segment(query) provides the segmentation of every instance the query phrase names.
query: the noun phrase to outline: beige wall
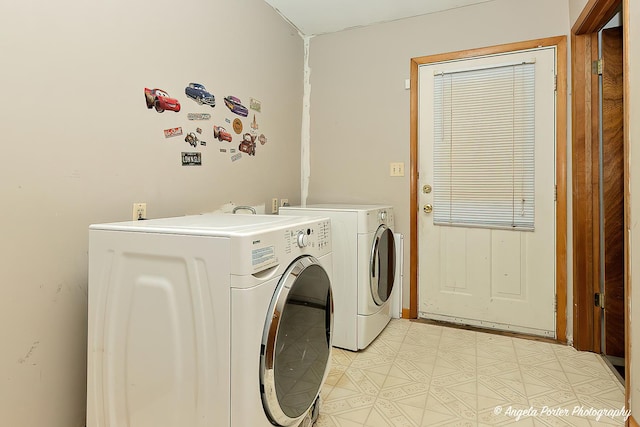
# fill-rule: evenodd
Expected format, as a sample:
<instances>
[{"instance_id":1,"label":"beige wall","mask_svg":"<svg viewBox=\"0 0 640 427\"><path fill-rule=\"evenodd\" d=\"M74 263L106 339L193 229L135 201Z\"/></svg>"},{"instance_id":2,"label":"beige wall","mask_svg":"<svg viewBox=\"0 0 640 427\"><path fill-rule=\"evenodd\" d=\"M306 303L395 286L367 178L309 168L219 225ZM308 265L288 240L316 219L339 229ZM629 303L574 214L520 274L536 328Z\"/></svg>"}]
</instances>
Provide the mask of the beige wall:
<instances>
[{"instance_id":1,"label":"beige wall","mask_svg":"<svg viewBox=\"0 0 640 427\"><path fill-rule=\"evenodd\" d=\"M640 324L636 319L640 318L640 303L634 305L631 301L640 301L640 249L640 202L640 148L640 129L637 118L640 114L640 57L636 54L640 48L640 5L637 1L625 0L624 5L627 10L629 21L627 26L628 36L625 47L626 55L629 63L628 76L630 84L625 94L628 98L629 111L627 113L629 118L627 131L629 136L630 199L630 250L628 256L631 273L631 293L629 301L630 307L630 316L629 323L631 327L629 366L630 378L630 408L636 421L640 421L640 368L640 353L637 349L640 342Z\"/></svg>"},{"instance_id":2,"label":"beige wall","mask_svg":"<svg viewBox=\"0 0 640 427\"><path fill-rule=\"evenodd\" d=\"M589 0L569 0L569 8L570 20L571 26L573 26L580 14L584 8L588 1Z\"/></svg>"},{"instance_id":3,"label":"beige wall","mask_svg":"<svg viewBox=\"0 0 640 427\"><path fill-rule=\"evenodd\" d=\"M300 134L302 103L303 49L301 37L263 0L198 0L146 2L121 0L93 3L78 0L5 2L0 6L1 97L0 110L1 159L0 178L1 211L0 278L0 426L84 427L85 403L87 264L87 226L92 223L131 219L132 202L146 202L150 218L215 210L225 203L261 204L272 197L288 197L293 204L300 200ZM229 155L218 152L222 144L212 138L212 124L232 117L222 102L225 95L239 96L247 106L250 96L263 102L258 129L268 137L267 145L258 145L256 155L232 162ZM181 138L164 139L163 129L177 126L189 131L202 126L207 147L197 147L203 154L203 167L181 167L180 152L194 150ZM163 88L182 102L182 113L147 111L143 93L144 86ZM184 87L191 81L203 83L217 96L217 107L198 106L184 96ZM186 112L211 112L214 121L189 122Z\"/></svg>"},{"instance_id":4,"label":"beige wall","mask_svg":"<svg viewBox=\"0 0 640 427\"><path fill-rule=\"evenodd\" d=\"M409 266L409 214L410 192L409 170L410 92L404 88L405 79L409 79L411 58L421 56L553 36L569 34L569 10L567 1L543 0L533 2L526 0L496 0L490 2L425 16L315 37L311 41L311 118L309 203L324 202L390 203L396 208L396 229L405 235L405 249L403 306L408 308ZM404 162L407 173L403 178L389 176L389 162ZM550 173L554 166L548 165Z\"/></svg>"}]
</instances>

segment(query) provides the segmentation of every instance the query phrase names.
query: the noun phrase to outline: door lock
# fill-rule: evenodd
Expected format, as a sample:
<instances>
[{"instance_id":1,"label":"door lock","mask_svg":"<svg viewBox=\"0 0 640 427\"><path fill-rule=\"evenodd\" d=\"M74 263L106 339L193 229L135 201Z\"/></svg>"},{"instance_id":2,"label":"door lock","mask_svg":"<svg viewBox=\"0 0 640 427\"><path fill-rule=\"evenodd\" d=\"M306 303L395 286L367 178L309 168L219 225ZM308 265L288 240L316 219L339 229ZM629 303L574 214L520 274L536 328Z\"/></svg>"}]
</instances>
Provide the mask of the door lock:
<instances>
[{"instance_id":1,"label":"door lock","mask_svg":"<svg viewBox=\"0 0 640 427\"><path fill-rule=\"evenodd\" d=\"M428 214L432 212L433 208L431 204L425 204L423 208L423 211Z\"/></svg>"},{"instance_id":2,"label":"door lock","mask_svg":"<svg viewBox=\"0 0 640 427\"><path fill-rule=\"evenodd\" d=\"M432 189L432 187L430 185L426 184L423 187L423 193L427 194L431 193Z\"/></svg>"}]
</instances>

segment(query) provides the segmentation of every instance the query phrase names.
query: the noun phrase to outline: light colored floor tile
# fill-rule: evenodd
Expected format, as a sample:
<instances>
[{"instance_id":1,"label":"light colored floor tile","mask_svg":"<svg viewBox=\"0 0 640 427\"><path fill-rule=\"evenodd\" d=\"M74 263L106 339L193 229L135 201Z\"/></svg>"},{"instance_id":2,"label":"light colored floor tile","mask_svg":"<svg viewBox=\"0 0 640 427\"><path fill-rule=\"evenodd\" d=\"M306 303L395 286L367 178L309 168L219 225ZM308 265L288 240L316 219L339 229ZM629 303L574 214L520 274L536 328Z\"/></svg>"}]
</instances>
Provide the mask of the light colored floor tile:
<instances>
[{"instance_id":1,"label":"light colored floor tile","mask_svg":"<svg viewBox=\"0 0 640 427\"><path fill-rule=\"evenodd\" d=\"M441 413L427 409L424 411L422 419L421 427L433 426L448 422L455 422L460 420L454 414L448 413Z\"/></svg>"},{"instance_id":2,"label":"light colored floor tile","mask_svg":"<svg viewBox=\"0 0 640 427\"><path fill-rule=\"evenodd\" d=\"M333 348L331 356L331 360L332 366L349 366L354 359L356 357L357 353L352 352L338 348Z\"/></svg>"},{"instance_id":3,"label":"light colored floor tile","mask_svg":"<svg viewBox=\"0 0 640 427\"><path fill-rule=\"evenodd\" d=\"M365 425L373 427L383 426L406 427L418 427L421 421L423 412L422 408L417 408L381 398L379 398L374 405Z\"/></svg>"},{"instance_id":4,"label":"light colored floor tile","mask_svg":"<svg viewBox=\"0 0 640 427\"><path fill-rule=\"evenodd\" d=\"M358 408L348 412L333 416L341 426L347 422L357 423L354 425L363 425L368 418L371 411L372 406L369 406L365 408Z\"/></svg>"},{"instance_id":5,"label":"light colored floor tile","mask_svg":"<svg viewBox=\"0 0 640 427\"><path fill-rule=\"evenodd\" d=\"M338 426L334 421L331 416L321 411L317 420L315 424L313 425L316 427L338 427Z\"/></svg>"},{"instance_id":6,"label":"light colored floor tile","mask_svg":"<svg viewBox=\"0 0 640 427\"><path fill-rule=\"evenodd\" d=\"M394 319L370 346L358 353L336 348L332 353L331 369L322 391L322 405L316 427L415 427L438 426L577 426L620 426L624 424L624 415L613 418L602 415L596 421L597 413L571 414L574 408L614 411L624 407L624 388L599 355L577 351L571 347L545 342L515 338L399 319ZM559 416L554 416L551 410L562 411ZM533 409L539 413L522 415ZM545 407L548 414L541 414Z\"/></svg>"}]
</instances>

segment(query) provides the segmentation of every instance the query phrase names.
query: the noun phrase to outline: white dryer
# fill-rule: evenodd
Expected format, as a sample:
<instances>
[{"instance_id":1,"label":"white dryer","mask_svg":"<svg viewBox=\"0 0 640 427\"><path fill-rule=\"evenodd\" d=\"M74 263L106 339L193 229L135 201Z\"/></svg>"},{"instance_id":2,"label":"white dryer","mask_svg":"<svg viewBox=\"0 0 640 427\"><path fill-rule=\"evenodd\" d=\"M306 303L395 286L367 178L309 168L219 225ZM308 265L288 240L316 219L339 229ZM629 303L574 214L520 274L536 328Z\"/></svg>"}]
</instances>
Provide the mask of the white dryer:
<instances>
[{"instance_id":1,"label":"white dryer","mask_svg":"<svg viewBox=\"0 0 640 427\"><path fill-rule=\"evenodd\" d=\"M280 207L280 215L301 215L327 217L331 218L333 254L333 267L332 286L334 295L335 317L335 325L332 345L354 351L366 348L380 333L390 321L390 298L394 285L396 270L396 254L393 230L394 226L394 212L392 206L382 205L323 204L314 204L303 207Z\"/></svg>"},{"instance_id":2,"label":"white dryer","mask_svg":"<svg viewBox=\"0 0 640 427\"><path fill-rule=\"evenodd\" d=\"M318 410L318 397L329 368L332 328L332 294L330 281L332 256L330 223L328 219L254 215L207 214L174 218L95 225L89 227L88 368L87 427L261 427L310 425Z\"/></svg>"}]
</instances>

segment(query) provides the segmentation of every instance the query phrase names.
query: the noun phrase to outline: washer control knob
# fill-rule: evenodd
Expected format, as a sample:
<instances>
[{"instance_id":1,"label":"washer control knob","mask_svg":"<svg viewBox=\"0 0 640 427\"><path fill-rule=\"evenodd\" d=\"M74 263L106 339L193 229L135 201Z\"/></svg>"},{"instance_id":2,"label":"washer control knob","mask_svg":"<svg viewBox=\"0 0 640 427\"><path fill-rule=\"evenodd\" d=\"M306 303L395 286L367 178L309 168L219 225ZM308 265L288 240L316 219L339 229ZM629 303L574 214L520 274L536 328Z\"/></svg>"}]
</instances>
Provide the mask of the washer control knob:
<instances>
[{"instance_id":1,"label":"washer control knob","mask_svg":"<svg viewBox=\"0 0 640 427\"><path fill-rule=\"evenodd\" d=\"M306 247L308 244L308 235L304 232L302 231L298 233L297 238L297 243L300 248Z\"/></svg>"},{"instance_id":2,"label":"washer control knob","mask_svg":"<svg viewBox=\"0 0 640 427\"><path fill-rule=\"evenodd\" d=\"M387 212L385 211L380 211L379 216L380 221L385 221L387 218Z\"/></svg>"}]
</instances>

